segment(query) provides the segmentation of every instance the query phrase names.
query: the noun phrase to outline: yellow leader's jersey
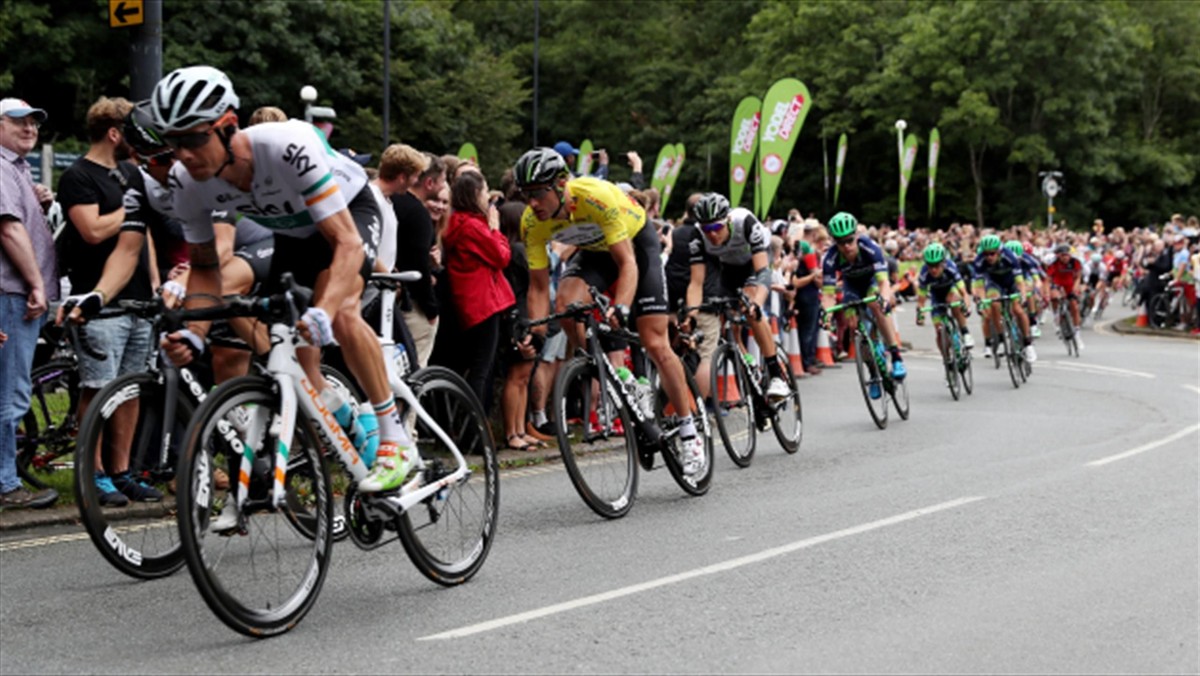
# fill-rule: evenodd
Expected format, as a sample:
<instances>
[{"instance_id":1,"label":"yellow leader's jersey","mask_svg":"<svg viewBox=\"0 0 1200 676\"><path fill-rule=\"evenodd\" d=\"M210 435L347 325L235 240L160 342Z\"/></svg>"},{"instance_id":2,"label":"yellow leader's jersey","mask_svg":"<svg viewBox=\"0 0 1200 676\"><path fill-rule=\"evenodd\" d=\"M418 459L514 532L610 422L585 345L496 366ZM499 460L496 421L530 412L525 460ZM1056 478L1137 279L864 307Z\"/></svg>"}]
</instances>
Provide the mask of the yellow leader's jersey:
<instances>
[{"instance_id":1,"label":"yellow leader's jersey","mask_svg":"<svg viewBox=\"0 0 1200 676\"><path fill-rule=\"evenodd\" d=\"M583 177L568 180L564 197L567 218L539 221L530 208L526 208L522 217L521 230L530 270L548 269L549 263L546 246L550 239L591 251L606 251L614 244L631 239L646 225L645 210L614 184L597 178Z\"/></svg>"}]
</instances>

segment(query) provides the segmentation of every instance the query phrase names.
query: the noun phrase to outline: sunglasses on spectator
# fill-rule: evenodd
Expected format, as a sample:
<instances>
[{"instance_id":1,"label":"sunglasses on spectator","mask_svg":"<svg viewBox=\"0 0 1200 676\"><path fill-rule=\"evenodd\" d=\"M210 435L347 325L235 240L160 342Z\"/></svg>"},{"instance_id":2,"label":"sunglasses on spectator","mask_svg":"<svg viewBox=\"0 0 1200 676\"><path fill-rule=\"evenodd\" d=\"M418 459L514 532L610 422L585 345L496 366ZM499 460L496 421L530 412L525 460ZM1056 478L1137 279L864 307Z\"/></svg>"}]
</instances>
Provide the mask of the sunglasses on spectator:
<instances>
[{"instance_id":1,"label":"sunglasses on spectator","mask_svg":"<svg viewBox=\"0 0 1200 676\"><path fill-rule=\"evenodd\" d=\"M706 233L711 233L720 231L726 227L725 221L720 221L713 223L705 224L701 226L701 230Z\"/></svg>"},{"instance_id":2,"label":"sunglasses on spectator","mask_svg":"<svg viewBox=\"0 0 1200 676\"><path fill-rule=\"evenodd\" d=\"M162 136L164 143L173 150L194 150L203 147L217 127L210 127L207 131Z\"/></svg>"},{"instance_id":3,"label":"sunglasses on spectator","mask_svg":"<svg viewBox=\"0 0 1200 676\"><path fill-rule=\"evenodd\" d=\"M539 199L549 192L552 188L549 186L541 186L537 187L534 187L522 189L519 191L522 196L527 199Z\"/></svg>"},{"instance_id":4,"label":"sunglasses on spectator","mask_svg":"<svg viewBox=\"0 0 1200 676\"><path fill-rule=\"evenodd\" d=\"M839 238L835 239L835 244L840 247L846 246L856 241L855 237L851 236L852 237Z\"/></svg>"}]
</instances>

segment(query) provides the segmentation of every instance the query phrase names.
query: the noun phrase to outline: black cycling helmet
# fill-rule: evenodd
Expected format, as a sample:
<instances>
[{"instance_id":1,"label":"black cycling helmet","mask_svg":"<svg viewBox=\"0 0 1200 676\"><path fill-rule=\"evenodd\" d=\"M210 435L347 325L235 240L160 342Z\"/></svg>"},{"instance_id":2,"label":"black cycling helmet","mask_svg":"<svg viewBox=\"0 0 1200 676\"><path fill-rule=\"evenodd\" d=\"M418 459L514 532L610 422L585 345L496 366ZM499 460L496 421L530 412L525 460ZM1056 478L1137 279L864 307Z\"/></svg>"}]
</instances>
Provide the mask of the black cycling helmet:
<instances>
[{"instance_id":1,"label":"black cycling helmet","mask_svg":"<svg viewBox=\"0 0 1200 676\"><path fill-rule=\"evenodd\" d=\"M170 150L154 128L149 101L144 101L135 105L125 119L123 127L124 139L138 155L147 158L165 153Z\"/></svg>"},{"instance_id":2,"label":"black cycling helmet","mask_svg":"<svg viewBox=\"0 0 1200 676\"><path fill-rule=\"evenodd\" d=\"M569 174L569 170L562 156L551 148L540 147L530 150L523 154L514 165L514 178L518 188L524 188L530 186L550 184L559 178Z\"/></svg>"},{"instance_id":3,"label":"black cycling helmet","mask_svg":"<svg viewBox=\"0 0 1200 676\"><path fill-rule=\"evenodd\" d=\"M718 193L710 192L701 196L692 209L693 215L698 223L705 225L721 221L729 215L730 209L730 204L727 198Z\"/></svg>"}]
</instances>

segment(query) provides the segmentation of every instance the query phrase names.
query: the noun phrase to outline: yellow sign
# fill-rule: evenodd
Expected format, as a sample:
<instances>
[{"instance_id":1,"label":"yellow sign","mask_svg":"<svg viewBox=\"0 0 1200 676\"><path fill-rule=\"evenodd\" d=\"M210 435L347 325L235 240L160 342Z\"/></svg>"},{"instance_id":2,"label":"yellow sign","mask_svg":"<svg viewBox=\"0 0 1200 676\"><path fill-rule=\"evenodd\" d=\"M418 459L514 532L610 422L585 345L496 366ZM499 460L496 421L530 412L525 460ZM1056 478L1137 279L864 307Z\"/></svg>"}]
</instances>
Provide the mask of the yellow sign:
<instances>
[{"instance_id":1,"label":"yellow sign","mask_svg":"<svg viewBox=\"0 0 1200 676\"><path fill-rule=\"evenodd\" d=\"M109 17L110 27L125 27L139 25L144 23L143 0L109 0Z\"/></svg>"},{"instance_id":2,"label":"yellow sign","mask_svg":"<svg viewBox=\"0 0 1200 676\"><path fill-rule=\"evenodd\" d=\"M1048 207L1049 214L1050 213L1056 213L1056 207L1055 207L1052 205Z\"/></svg>"}]
</instances>

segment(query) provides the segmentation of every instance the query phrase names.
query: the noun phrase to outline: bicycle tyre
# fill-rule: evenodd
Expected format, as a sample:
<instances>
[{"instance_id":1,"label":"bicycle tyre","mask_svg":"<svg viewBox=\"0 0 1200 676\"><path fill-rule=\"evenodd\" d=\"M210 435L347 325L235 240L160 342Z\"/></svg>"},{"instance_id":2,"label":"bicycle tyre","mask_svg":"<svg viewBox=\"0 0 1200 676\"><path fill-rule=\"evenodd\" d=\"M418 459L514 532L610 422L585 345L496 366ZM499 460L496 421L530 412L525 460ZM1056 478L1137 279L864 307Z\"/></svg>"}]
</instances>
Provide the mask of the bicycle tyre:
<instances>
[{"instance_id":1,"label":"bicycle tyre","mask_svg":"<svg viewBox=\"0 0 1200 676\"><path fill-rule=\"evenodd\" d=\"M697 476L688 476L684 474L682 465L679 460L679 447L680 439L678 435L672 435L663 443L662 452L664 463L673 479L682 490L692 496L700 496L708 493L714 471L713 438L712 430L707 416L704 412L703 398L692 374L684 368L686 381L693 403L693 418L698 433L704 441L705 470ZM670 415L665 411L668 401L665 390L660 387L657 392L655 413L664 433L668 434L677 428L679 419L677 412L672 411Z\"/></svg>"},{"instance_id":2,"label":"bicycle tyre","mask_svg":"<svg viewBox=\"0 0 1200 676\"><path fill-rule=\"evenodd\" d=\"M888 420L888 407L886 394L883 390L882 375L876 362L871 344L865 337L856 332L854 340L856 369L865 403L874 422L879 429L886 429ZM879 395L877 399L872 399L870 395L870 386L873 382L879 389ZM882 406L877 406L876 401Z\"/></svg>"},{"instance_id":3,"label":"bicycle tyre","mask_svg":"<svg viewBox=\"0 0 1200 676\"><path fill-rule=\"evenodd\" d=\"M495 535L499 506L498 459L487 416L470 387L459 375L445 368L432 366L417 371L407 379L421 405L453 441L473 471L461 481L406 511L399 521L399 537L406 552L419 571L433 582L445 586L463 584L474 576L486 560ZM428 472L436 472L439 467L451 472L456 465L454 456L428 426L417 418L415 440ZM459 528L449 521L466 517L469 521Z\"/></svg>"},{"instance_id":4,"label":"bicycle tyre","mask_svg":"<svg viewBox=\"0 0 1200 676\"><path fill-rule=\"evenodd\" d=\"M1019 388L1021 383L1018 371L1017 357L1015 353L1016 348L1013 339L1011 330L1006 320L1004 327L1002 339L1005 350L1005 360L1011 380L1013 384L1014 388Z\"/></svg>"},{"instance_id":5,"label":"bicycle tyre","mask_svg":"<svg viewBox=\"0 0 1200 676\"><path fill-rule=\"evenodd\" d=\"M553 399L559 406L555 422L556 434L564 465L574 487L585 504L600 516L610 519L623 517L631 508L636 498L638 475L638 450L632 419L624 408L613 403L626 432L624 437L599 438L601 442L619 441L588 447L595 439L590 437L589 430L594 384L600 381L601 375L591 357L574 357L561 367L554 384Z\"/></svg>"},{"instance_id":6,"label":"bicycle tyre","mask_svg":"<svg viewBox=\"0 0 1200 676\"><path fill-rule=\"evenodd\" d=\"M119 571L135 579L153 579L170 575L183 566L184 562L168 486L169 481L174 475L174 463L159 468L157 458L162 440L162 407L166 400L164 385L159 375L152 373L130 373L114 379L95 394L80 426L75 455L75 473L74 490L81 520L91 540L106 561ZM135 400L141 401L130 452L129 469L133 476L140 478L162 493L163 501L156 503L138 503L131 500L128 506L108 509L101 506L94 477L97 469L93 449L106 438L106 429L111 418L122 405ZM173 440L182 439L193 414L193 405L185 393L177 392Z\"/></svg>"},{"instance_id":7,"label":"bicycle tyre","mask_svg":"<svg viewBox=\"0 0 1200 676\"><path fill-rule=\"evenodd\" d=\"M1027 378L1031 373L1031 366L1026 359L1023 348L1014 351L1014 359L1016 360L1017 370L1022 383L1027 382ZM1009 327L1012 334L1012 340L1014 347L1018 345L1024 346L1024 338L1020 333L1018 325L1014 319Z\"/></svg>"},{"instance_id":8,"label":"bicycle tyre","mask_svg":"<svg viewBox=\"0 0 1200 676\"><path fill-rule=\"evenodd\" d=\"M968 395L972 394L974 386L973 375L973 359L970 350L963 349L960 353L959 358L961 361L960 375L963 388Z\"/></svg>"},{"instance_id":9,"label":"bicycle tyre","mask_svg":"<svg viewBox=\"0 0 1200 676\"><path fill-rule=\"evenodd\" d=\"M710 393L713 403L713 417L723 445L730 459L740 468L750 467L756 447L756 430L754 410L754 399L746 365L735 347L726 343L720 346L712 358L710 370Z\"/></svg>"},{"instance_id":10,"label":"bicycle tyre","mask_svg":"<svg viewBox=\"0 0 1200 676\"><path fill-rule=\"evenodd\" d=\"M29 409L23 417L16 439L16 469L20 478L38 489L47 489L49 485L37 477L37 472L53 471L63 465L56 460L62 458L73 458L79 425L77 414L79 399L79 378L77 362L70 359L57 359L34 368L31 373L32 386Z\"/></svg>"},{"instance_id":11,"label":"bicycle tyre","mask_svg":"<svg viewBox=\"0 0 1200 676\"><path fill-rule=\"evenodd\" d=\"M270 423L279 413L280 400L274 383L269 377L253 375L229 380L210 393L193 418L179 469L179 527L187 567L203 599L216 616L231 629L256 639L282 634L295 627L315 603L328 571L332 546L332 499L326 466L311 422L299 410L285 483L292 487L294 467L308 466L316 533L306 533L292 525L294 521L276 510L260 509L241 516L245 531L209 531L219 503L233 499L237 481L222 489L214 480L214 469L230 466L241 457L241 449L249 444L258 459L273 455L277 441L270 431ZM269 462L262 472L257 461L249 481L251 499L261 499L270 491ZM288 538L287 544L262 546L268 556L249 565L242 560L257 555L259 542L273 536ZM272 590L283 590L280 598L253 600L249 597L269 594ZM282 563L283 556L296 559L299 565ZM294 581L280 581L289 573Z\"/></svg>"},{"instance_id":12,"label":"bicycle tyre","mask_svg":"<svg viewBox=\"0 0 1200 676\"><path fill-rule=\"evenodd\" d=\"M801 396L791 363L781 347L777 345L776 354L782 372L789 387L789 394L787 398L773 405L770 409L774 433L784 451L789 454L795 454L800 448L803 438L803 416Z\"/></svg>"},{"instance_id":13,"label":"bicycle tyre","mask_svg":"<svg viewBox=\"0 0 1200 676\"><path fill-rule=\"evenodd\" d=\"M952 335L952 330L947 329L939 323L936 332L937 345L943 346L943 362L950 393L955 401L959 400L962 394L956 355Z\"/></svg>"}]
</instances>

